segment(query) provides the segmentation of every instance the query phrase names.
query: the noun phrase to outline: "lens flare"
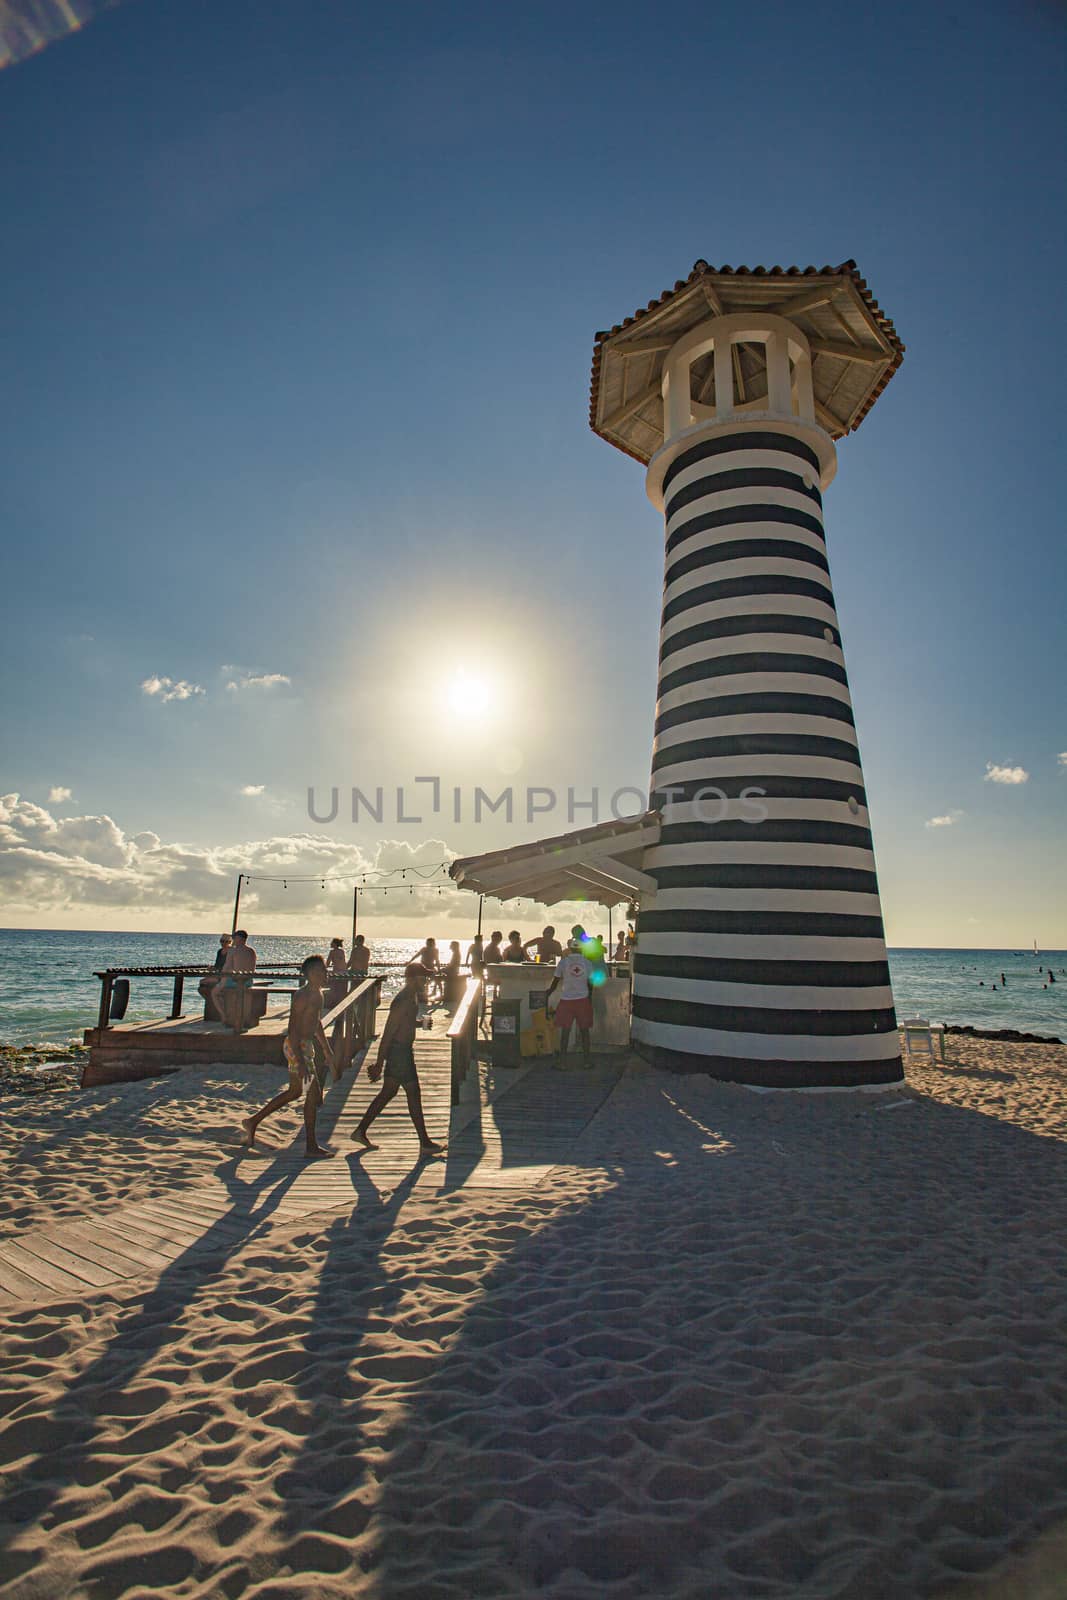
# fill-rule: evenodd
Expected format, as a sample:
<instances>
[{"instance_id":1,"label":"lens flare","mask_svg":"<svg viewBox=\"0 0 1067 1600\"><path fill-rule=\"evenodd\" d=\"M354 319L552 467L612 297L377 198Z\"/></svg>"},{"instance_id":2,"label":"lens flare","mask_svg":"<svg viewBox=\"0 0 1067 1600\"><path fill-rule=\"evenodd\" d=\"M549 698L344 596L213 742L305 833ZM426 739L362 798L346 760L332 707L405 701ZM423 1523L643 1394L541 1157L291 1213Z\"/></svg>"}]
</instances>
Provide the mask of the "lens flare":
<instances>
[{"instance_id":1,"label":"lens flare","mask_svg":"<svg viewBox=\"0 0 1067 1600\"><path fill-rule=\"evenodd\" d=\"M118 4L121 0L21 0L0 0L0 70L23 61L68 34L80 30L100 12Z\"/></svg>"}]
</instances>

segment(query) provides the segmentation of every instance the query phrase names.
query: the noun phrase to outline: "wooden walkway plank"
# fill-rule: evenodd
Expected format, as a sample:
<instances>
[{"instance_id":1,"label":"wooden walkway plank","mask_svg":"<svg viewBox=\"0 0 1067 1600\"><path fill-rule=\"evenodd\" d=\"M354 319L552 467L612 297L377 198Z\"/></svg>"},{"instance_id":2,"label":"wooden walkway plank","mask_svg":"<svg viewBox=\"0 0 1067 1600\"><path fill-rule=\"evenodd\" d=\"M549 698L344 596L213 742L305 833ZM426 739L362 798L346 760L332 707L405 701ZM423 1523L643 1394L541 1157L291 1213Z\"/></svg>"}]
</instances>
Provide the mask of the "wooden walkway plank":
<instances>
[{"instance_id":1,"label":"wooden walkway plank","mask_svg":"<svg viewBox=\"0 0 1067 1600\"><path fill-rule=\"evenodd\" d=\"M34 1301L42 1298L46 1298L53 1292L10 1262L0 1252L0 1298L4 1302L26 1300Z\"/></svg>"},{"instance_id":2,"label":"wooden walkway plank","mask_svg":"<svg viewBox=\"0 0 1067 1600\"><path fill-rule=\"evenodd\" d=\"M155 1213L146 1202L145 1207L139 1207L121 1215L128 1215L137 1227L155 1234L163 1244L176 1244L182 1249L190 1247L202 1236L202 1230ZM114 1218L115 1226L121 1226L122 1216Z\"/></svg>"},{"instance_id":3,"label":"wooden walkway plank","mask_svg":"<svg viewBox=\"0 0 1067 1600\"><path fill-rule=\"evenodd\" d=\"M171 1247L166 1240L142 1225L137 1225L128 1211L78 1219L76 1230L94 1239L98 1237L104 1246L115 1249L118 1254L153 1264L156 1257L165 1265L172 1259L168 1251Z\"/></svg>"},{"instance_id":4,"label":"wooden walkway plank","mask_svg":"<svg viewBox=\"0 0 1067 1600\"><path fill-rule=\"evenodd\" d=\"M59 1269L92 1288L103 1287L114 1280L115 1274L102 1268L96 1263L84 1257L78 1252L73 1240L66 1243L58 1243L45 1232L33 1232L24 1235L21 1241L22 1247L34 1256Z\"/></svg>"},{"instance_id":5,"label":"wooden walkway plank","mask_svg":"<svg viewBox=\"0 0 1067 1600\"><path fill-rule=\"evenodd\" d=\"M59 1295L83 1294L86 1286L84 1282L23 1248L22 1244L6 1239L0 1246L0 1259L17 1268L43 1288L50 1290Z\"/></svg>"},{"instance_id":6,"label":"wooden walkway plank","mask_svg":"<svg viewBox=\"0 0 1067 1600\"><path fill-rule=\"evenodd\" d=\"M110 1271L111 1276L122 1278L135 1275L154 1263L145 1259L147 1252L142 1251L135 1256L129 1253L133 1247L126 1245L126 1254L113 1243L104 1242L101 1230L89 1221L76 1224L64 1224L62 1230L45 1230L40 1236L55 1243L65 1243L86 1259ZM158 1264L168 1264L168 1258L161 1255L157 1257Z\"/></svg>"},{"instance_id":7,"label":"wooden walkway plank","mask_svg":"<svg viewBox=\"0 0 1067 1600\"><path fill-rule=\"evenodd\" d=\"M243 1231L240 1219L232 1214L230 1210L218 1211L200 1205L194 1191L187 1199L174 1199L167 1197L151 1202L153 1212L160 1217L168 1217L195 1230L200 1234L212 1231Z\"/></svg>"}]
</instances>

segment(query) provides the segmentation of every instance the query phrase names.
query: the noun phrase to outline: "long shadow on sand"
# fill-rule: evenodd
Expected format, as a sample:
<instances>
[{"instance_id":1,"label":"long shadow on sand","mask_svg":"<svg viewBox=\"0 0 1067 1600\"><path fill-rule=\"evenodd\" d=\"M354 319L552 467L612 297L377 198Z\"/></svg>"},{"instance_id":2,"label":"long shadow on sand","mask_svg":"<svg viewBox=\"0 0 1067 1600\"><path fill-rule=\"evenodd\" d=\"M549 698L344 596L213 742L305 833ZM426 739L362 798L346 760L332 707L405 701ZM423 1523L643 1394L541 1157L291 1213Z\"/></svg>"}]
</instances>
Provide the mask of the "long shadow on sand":
<instances>
[{"instance_id":1,"label":"long shadow on sand","mask_svg":"<svg viewBox=\"0 0 1067 1600\"><path fill-rule=\"evenodd\" d=\"M361 1152L347 1158L358 1199L356 1210L333 1221L324 1234L325 1249L304 1345L307 1359L290 1382L302 1411L300 1431L305 1443L274 1485L284 1507L280 1525L285 1535L305 1534L304 1547L286 1552L294 1570L329 1571L322 1547L316 1548L316 1530L332 1531L332 1511L343 1499L349 1502L342 1519L349 1537L362 1518L351 1496L369 1480L370 1411L364 1397L378 1385L377 1368L388 1382L396 1381L395 1355L374 1353L375 1331L385 1332L392 1346L405 1272L392 1273L382 1261L383 1250L427 1162L418 1157L407 1176L386 1198L363 1168ZM323 1382L322 1364L331 1366L331 1381Z\"/></svg>"},{"instance_id":2,"label":"long shadow on sand","mask_svg":"<svg viewBox=\"0 0 1067 1600\"><path fill-rule=\"evenodd\" d=\"M287 1465L264 1475L263 1494L278 1498L275 1533L254 1581L275 1573L265 1596L367 1591L380 1600L469 1600L543 1594L551 1600L647 1600L917 1600L994 1565L1011 1544L1067 1507L1061 1464L1067 1405L1065 1147L975 1112L931 1100L756 1096L725 1085L637 1071L626 1075L568 1157L604 1187L556 1212L508 1194L402 1216L419 1168L385 1201L353 1155L356 1212L312 1229L318 1262L313 1303L286 1310L260 1372L230 1365L220 1380L262 1400L260 1419ZM152 1413L138 1379L232 1251L253 1235L220 1225L217 1239L173 1265L41 1423L36 1458L8 1501L6 1540L45 1516L102 1449L152 1453L191 1441L212 1417L206 1403L169 1418L165 1438L149 1414L115 1445L99 1445L99 1419ZM233 1594L252 1584L249 1566L237 1557Z\"/></svg>"},{"instance_id":3,"label":"long shadow on sand","mask_svg":"<svg viewBox=\"0 0 1067 1600\"><path fill-rule=\"evenodd\" d=\"M212 1175L224 1184L232 1205L160 1273L156 1283L132 1311L120 1313L117 1329L100 1354L72 1380L45 1419L34 1418L29 1464L18 1477L7 1474L0 1503L0 1556L4 1570L31 1566L9 1548L27 1523L44 1517L68 1487L79 1482L85 1466L100 1448L98 1437L102 1420L145 1417L120 1443L103 1447L131 1457L191 1440L208 1417L194 1406L162 1423L152 1420L152 1380L145 1378L145 1396L137 1397L138 1377L175 1338L176 1328L201 1296L208 1294L233 1254L269 1234L277 1210L304 1166L282 1148L274 1161L237 1154L215 1167ZM341 1105L327 1102L320 1120L320 1132L327 1138ZM48 1311L78 1317L80 1304L49 1303ZM16 1318L31 1319L40 1311L36 1306L12 1313ZM293 1146L298 1149L303 1134L299 1132Z\"/></svg>"},{"instance_id":4,"label":"long shadow on sand","mask_svg":"<svg viewBox=\"0 0 1067 1600\"><path fill-rule=\"evenodd\" d=\"M645 1597L914 1600L994 1565L1008 1547L1067 1506L1062 1464L1067 1396L1067 1248L1062 1231L1067 1175L1065 1147L991 1118L934 1101L810 1100L789 1105L722 1085L655 1078L644 1151L629 1142L612 1164L612 1186L524 1237L486 1280L455 1344L401 1395L407 1419L379 1473L373 1592L387 1600L515 1595ZM318 1444L309 1438L301 1476L314 1479ZM612 1145L609 1105L599 1137Z\"/></svg>"}]
</instances>

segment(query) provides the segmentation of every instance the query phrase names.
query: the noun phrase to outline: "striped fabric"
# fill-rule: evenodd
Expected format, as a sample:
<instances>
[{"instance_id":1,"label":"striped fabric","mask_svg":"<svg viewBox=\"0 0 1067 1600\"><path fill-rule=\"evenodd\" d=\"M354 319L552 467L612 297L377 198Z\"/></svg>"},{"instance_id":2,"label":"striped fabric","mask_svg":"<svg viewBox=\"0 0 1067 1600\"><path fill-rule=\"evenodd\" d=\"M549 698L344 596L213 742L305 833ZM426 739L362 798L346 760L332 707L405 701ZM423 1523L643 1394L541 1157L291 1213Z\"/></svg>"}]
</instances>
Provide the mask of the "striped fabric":
<instances>
[{"instance_id":1,"label":"striped fabric","mask_svg":"<svg viewBox=\"0 0 1067 1600\"><path fill-rule=\"evenodd\" d=\"M852 1087L898 1081L902 1074L864 785L825 547L817 454L802 438L730 421L679 454L665 475L666 563L652 785L663 819L659 843L646 853L644 865L658 887L642 904L634 966L634 1038L660 1063L752 1083L785 1087Z\"/></svg>"}]
</instances>

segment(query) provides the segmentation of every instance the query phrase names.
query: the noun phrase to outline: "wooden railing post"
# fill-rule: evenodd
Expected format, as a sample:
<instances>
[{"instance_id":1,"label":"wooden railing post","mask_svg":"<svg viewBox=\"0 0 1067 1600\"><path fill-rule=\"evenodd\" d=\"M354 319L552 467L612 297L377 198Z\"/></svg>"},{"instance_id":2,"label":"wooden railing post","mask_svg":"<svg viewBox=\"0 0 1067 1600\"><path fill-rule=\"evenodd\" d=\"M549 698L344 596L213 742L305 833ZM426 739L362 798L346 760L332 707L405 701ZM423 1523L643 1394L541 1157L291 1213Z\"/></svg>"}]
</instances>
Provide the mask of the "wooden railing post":
<instances>
[{"instance_id":1,"label":"wooden railing post","mask_svg":"<svg viewBox=\"0 0 1067 1600\"><path fill-rule=\"evenodd\" d=\"M340 1037L343 1052L346 1039L351 1052L345 1064L349 1065L355 1050L353 1034L356 1023L360 1018L361 1043L368 1043L373 1034L373 1016L376 1009L376 997L381 987L381 978L363 980L348 992L343 1000L329 1010L321 1019L324 1030L336 1025L335 1038ZM368 1007L372 1008L369 1026L362 1020Z\"/></svg>"},{"instance_id":2,"label":"wooden railing post","mask_svg":"<svg viewBox=\"0 0 1067 1600\"><path fill-rule=\"evenodd\" d=\"M475 1054L482 985L482 980L472 977L467 980L466 988L448 1031L451 1048L451 1103L454 1107L459 1102L461 1086L466 1077Z\"/></svg>"},{"instance_id":3,"label":"wooden railing post","mask_svg":"<svg viewBox=\"0 0 1067 1600\"><path fill-rule=\"evenodd\" d=\"M98 1017L98 1029L103 1031L109 1026L113 981L111 972L96 974L100 978L102 987Z\"/></svg>"},{"instance_id":4,"label":"wooden railing post","mask_svg":"<svg viewBox=\"0 0 1067 1600\"><path fill-rule=\"evenodd\" d=\"M172 1003L170 1015L171 1019L178 1019L182 1014L184 975L178 972L174 977Z\"/></svg>"}]
</instances>

